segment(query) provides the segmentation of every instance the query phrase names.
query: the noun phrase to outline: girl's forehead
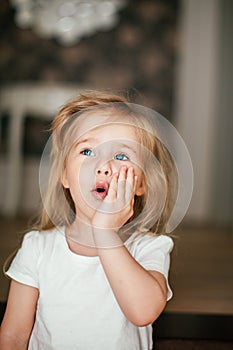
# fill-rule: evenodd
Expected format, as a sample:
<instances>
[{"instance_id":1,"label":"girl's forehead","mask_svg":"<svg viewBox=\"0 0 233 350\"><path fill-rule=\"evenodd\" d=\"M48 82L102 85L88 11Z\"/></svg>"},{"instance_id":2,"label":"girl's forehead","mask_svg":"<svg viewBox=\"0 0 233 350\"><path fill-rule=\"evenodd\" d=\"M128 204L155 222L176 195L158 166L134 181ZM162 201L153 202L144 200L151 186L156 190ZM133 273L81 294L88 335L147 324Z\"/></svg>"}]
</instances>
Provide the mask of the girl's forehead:
<instances>
[{"instance_id":1,"label":"girl's forehead","mask_svg":"<svg viewBox=\"0 0 233 350\"><path fill-rule=\"evenodd\" d=\"M78 139L92 137L103 139L127 139L136 141L137 139L135 128L134 124L125 118L115 115L97 112L93 112L86 115L80 115L74 122L73 129L73 135L76 140Z\"/></svg>"},{"instance_id":2,"label":"girl's forehead","mask_svg":"<svg viewBox=\"0 0 233 350\"><path fill-rule=\"evenodd\" d=\"M113 123L109 124L104 124L100 126L94 128L81 135L78 137L79 139L86 138L86 139L90 138L95 139L100 141L109 140L109 141L114 140L124 140L138 141L137 138L135 131L133 126L125 124L119 123Z\"/></svg>"}]
</instances>

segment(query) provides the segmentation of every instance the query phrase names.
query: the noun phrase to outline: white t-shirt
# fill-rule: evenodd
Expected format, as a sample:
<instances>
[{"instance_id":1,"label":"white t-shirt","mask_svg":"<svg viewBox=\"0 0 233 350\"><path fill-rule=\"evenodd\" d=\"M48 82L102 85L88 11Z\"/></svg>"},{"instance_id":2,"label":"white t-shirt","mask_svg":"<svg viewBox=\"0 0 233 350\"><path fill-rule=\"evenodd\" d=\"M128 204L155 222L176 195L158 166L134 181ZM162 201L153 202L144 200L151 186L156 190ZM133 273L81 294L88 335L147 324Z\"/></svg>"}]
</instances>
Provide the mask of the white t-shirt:
<instances>
[{"instance_id":1,"label":"white t-shirt","mask_svg":"<svg viewBox=\"0 0 233 350\"><path fill-rule=\"evenodd\" d=\"M18 282L35 287L39 289L39 296L34 327L31 336L28 350L145 350L152 349L152 326L138 327L129 322L122 312L115 298L98 257L88 257L75 254L69 249L63 229L44 232L33 231L25 235L22 246L18 252L9 269L7 275ZM169 254L173 247L173 239L163 235L156 237L145 235L134 239L132 244L129 244L130 239L124 243L134 258L147 270L156 270L162 273L167 279L170 261ZM171 299L172 293L168 284L168 292L167 299Z\"/></svg>"}]
</instances>

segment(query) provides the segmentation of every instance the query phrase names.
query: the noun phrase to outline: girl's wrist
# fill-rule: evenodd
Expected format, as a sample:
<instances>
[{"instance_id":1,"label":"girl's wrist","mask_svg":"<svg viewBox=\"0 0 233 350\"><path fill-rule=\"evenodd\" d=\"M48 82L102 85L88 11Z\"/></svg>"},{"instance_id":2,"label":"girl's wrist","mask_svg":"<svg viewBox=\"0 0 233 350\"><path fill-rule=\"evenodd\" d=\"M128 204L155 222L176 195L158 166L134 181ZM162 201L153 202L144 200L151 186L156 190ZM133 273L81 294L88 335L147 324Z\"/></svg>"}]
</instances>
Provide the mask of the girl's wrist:
<instances>
[{"instance_id":1,"label":"girl's wrist","mask_svg":"<svg viewBox=\"0 0 233 350\"><path fill-rule=\"evenodd\" d=\"M119 236L118 229L110 228L93 227L93 238L97 249L98 248L113 248L123 246L123 242Z\"/></svg>"}]
</instances>

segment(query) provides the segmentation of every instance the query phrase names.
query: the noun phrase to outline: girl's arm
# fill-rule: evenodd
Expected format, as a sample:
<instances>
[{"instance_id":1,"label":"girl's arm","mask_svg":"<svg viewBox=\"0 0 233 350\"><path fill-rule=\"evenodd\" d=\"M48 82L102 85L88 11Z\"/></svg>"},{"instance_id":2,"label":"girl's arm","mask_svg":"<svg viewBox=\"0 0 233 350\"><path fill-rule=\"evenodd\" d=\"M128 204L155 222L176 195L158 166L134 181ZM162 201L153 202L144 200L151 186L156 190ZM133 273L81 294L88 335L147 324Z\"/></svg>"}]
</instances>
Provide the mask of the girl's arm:
<instances>
[{"instance_id":1,"label":"girl's arm","mask_svg":"<svg viewBox=\"0 0 233 350\"><path fill-rule=\"evenodd\" d=\"M26 350L28 346L29 339L34 323L36 309L39 292L36 288L16 282L15 280L12 280L11 283L7 305L6 311L1 325L0 334L0 350Z\"/></svg>"},{"instance_id":2,"label":"girl's arm","mask_svg":"<svg viewBox=\"0 0 233 350\"><path fill-rule=\"evenodd\" d=\"M137 178L134 174L134 169L122 167L119 174L114 175L110 184L108 194L103 203L92 219L93 229L93 233L97 248L106 246L106 249L98 249L98 254L105 272L118 303L128 320L138 326L144 326L151 323L160 315L166 304L167 294L166 279L162 274L156 271L147 271L133 258L121 241L117 233L119 228L132 216L133 212L134 196L137 186Z\"/></svg>"},{"instance_id":3,"label":"girl's arm","mask_svg":"<svg viewBox=\"0 0 233 350\"><path fill-rule=\"evenodd\" d=\"M156 271L147 271L135 260L124 246L111 249L99 249L99 256L107 277L117 301L123 312L129 321L138 326L144 326L153 322L160 314L163 310L166 304L167 289L165 277L160 273Z\"/></svg>"}]
</instances>

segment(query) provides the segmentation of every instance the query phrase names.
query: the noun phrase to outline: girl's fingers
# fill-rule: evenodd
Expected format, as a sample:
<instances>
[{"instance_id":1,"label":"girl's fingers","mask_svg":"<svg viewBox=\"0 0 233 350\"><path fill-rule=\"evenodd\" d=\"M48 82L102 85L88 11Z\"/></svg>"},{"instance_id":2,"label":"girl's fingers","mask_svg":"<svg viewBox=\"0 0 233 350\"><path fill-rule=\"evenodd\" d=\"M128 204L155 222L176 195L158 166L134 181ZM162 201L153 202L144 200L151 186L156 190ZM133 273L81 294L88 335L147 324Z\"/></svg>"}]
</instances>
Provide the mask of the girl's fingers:
<instances>
[{"instance_id":1,"label":"girl's fingers","mask_svg":"<svg viewBox=\"0 0 233 350\"><path fill-rule=\"evenodd\" d=\"M126 166L123 166L120 170L118 180L117 194L117 198L120 200L124 200L125 196L126 180L127 174L127 170Z\"/></svg>"},{"instance_id":2,"label":"girl's fingers","mask_svg":"<svg viewBox=\"0 0 233 350\"><path fill-rule=\"evenodd\" d=\"M118 186L118 175L119 177L118 173L115 173L113 176L109 186L108 193L106 197L106 199L111 200L109 201L113 201L117 198L118 188L117 190Z\"/></svg>"},{"instance_id":3,"label":"girl's fingers","mask_svg":"<svg viewBox=\"0 0 233 350\"><path fill-rule=\"evenodd\" d=\"M125 198L125 199L127 203L131 201L134 196L135 190L135 175L134 170L132 167L128 169L126 181Z\"/></svg>"},{"instance_id":4,"label":"girl's fingers","mask_svg":"<svg viewBox=\"0 0 233 350\"><path fill-rule=\"evenodd\" d=\"M128 170L126 166L123 166L120 170L120 172L114 174L110 183L107 197L106 198L107 201L113 201L117 199L125 203L130 203L133 197L134 199L134 195L136 190L137 176L135 176L134 168L130 167Z\"/></svg>"}]
</instances>

